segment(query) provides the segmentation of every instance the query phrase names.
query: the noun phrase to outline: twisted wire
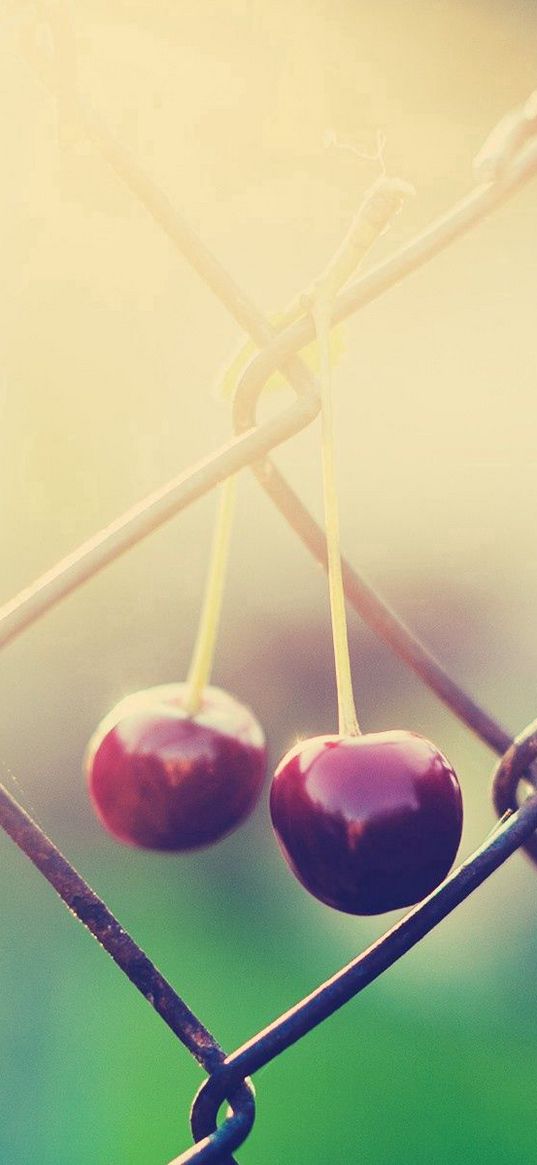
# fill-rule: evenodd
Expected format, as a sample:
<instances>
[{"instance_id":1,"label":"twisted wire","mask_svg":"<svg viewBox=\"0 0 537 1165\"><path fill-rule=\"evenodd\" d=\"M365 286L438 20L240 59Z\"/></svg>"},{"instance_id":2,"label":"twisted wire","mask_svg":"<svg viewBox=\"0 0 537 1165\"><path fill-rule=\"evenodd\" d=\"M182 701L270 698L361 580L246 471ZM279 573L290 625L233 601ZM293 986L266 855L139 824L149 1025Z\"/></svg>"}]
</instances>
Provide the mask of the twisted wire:
<instances>
[{"instance_id":1,"label":"twisted wire","mask_svg":"<svg viewBox=\"0 0 537 1165\"><path fill-rule=\"evenodd\" d=\"M522 784L526 784L526 793L535 786L535 769L531 767L537 756L537 721L534 721L521 732L505 752L493 775L492 788L492 797L494 806L499 817L516 810L518 804L517 793ZM525 851L535 864L537 864L537 835L535 834L527 839L524 846Z\"/></svg>"}]
</instances>

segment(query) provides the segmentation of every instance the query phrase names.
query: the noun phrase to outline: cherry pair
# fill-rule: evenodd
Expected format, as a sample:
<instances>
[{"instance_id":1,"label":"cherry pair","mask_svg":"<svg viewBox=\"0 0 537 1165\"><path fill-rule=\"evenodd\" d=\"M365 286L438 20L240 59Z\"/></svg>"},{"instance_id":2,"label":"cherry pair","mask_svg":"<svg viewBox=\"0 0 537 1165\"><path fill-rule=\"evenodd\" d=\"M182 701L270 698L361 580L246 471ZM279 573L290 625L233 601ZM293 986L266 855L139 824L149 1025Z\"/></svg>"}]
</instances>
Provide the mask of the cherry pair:
<instances>
[{"instance_id":1,"label":"cherry pair","mask_svg":"<svg viewBox=\"0 0 537 1165\"><path fill-rule=\"evenodd\" d=\"M338 909L357 914L378 913L418 902L445 877L455 858L462 829L462 802L456 775L444 756L424 738L403 730L361 736L353 696L341 565L332 412L330 333L335 298L375 241L391 223L409 192L408 184L382 175L369 189L343 241L307 294L298 298L298 314L307 309L312 315L318 346L321 407L321 445L329 589L339 716L339 735L316 737L301 743L283 758L275 773L269 800L274 828L284 854L297 877L314 896ZM239 824L252 809L261 788L266 760L264 735L252 712L209 683L222 597L236 482L231 477L223 487L200 627L187 684L159 687L126 699L108 716L90 742L87 765L92 799L105 825L121 840L156 849L183 850L213 842Z\"/></svg>"},{"instance_id":2,"label":"cherry pair","mask_svg":"<svg viewBox=\"0 0 537 1165\"><path fill-rule=\"evenodd\" d=\"M301 742L285 756L275 772L270 795L271 818L281 847L296 876L313 895L336 909L362 915L378 913L412 904L427 895L447 875L458 849L462 824L462 806L459 785L449 762L429 741L406 730L353 736L321 736ZM219 688L206 687L199 712L193 717L186 712L187 684L160 686L126 698L103 720L89 744L86 763L92 800L102 823L121 841L156 850L183 851L211 844L235 828L251 811L260 792L267 762L263 730L250 710Z\"/></svg>"}]
</instances>

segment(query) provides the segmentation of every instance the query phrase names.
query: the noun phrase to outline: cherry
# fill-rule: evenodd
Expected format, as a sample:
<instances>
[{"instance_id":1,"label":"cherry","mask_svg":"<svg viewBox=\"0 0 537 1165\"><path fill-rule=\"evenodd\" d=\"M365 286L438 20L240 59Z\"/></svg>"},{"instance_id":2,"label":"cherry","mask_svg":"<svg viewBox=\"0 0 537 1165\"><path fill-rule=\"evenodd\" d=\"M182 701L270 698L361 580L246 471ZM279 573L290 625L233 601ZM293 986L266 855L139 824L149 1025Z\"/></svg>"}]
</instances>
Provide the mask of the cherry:
<instances>
[{"instance_id":1,"label":"cherry","mask_svg":"<svg viewBox=\"0 0 537 1165\"><path fill-rule=\"evenodd\" d=\"M186 708L190 685L181 683L160 686L136 693L121 701L98 727L88 745L85 762L91 798L96 811L106 829L122 842L157 850L179 851L194 849L216 841L237 826L252 810L262 785L266 764L266 750L263 730L250 710L218 687L205 687L197 714L189 715Z\"/></svg>"},{"instance_id":2,"label":"cherry","mask_svg":"<svg viewBox=\"0 0 537 1165\"><path fill-rule=\"evenodd\" d=\"M371 915L414 904L422 899L445 878L455 858L462 830L462 798L456 775L446 758L426 738L403 730L351 736L318 736L300 743L284 756L275 773L270 795L270 809L276 835L291 869L309 892L328 905L350 914Z\"/></svg>"}]
</instances>

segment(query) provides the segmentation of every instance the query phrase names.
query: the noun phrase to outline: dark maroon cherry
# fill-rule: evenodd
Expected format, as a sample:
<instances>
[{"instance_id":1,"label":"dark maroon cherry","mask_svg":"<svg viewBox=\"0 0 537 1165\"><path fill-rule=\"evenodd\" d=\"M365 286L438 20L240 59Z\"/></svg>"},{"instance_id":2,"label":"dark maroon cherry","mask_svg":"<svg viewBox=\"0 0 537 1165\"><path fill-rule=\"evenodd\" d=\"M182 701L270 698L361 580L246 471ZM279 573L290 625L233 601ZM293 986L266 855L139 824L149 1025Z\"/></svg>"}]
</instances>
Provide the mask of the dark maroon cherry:
<instances>
[{"instance_id":1,"label":"dark maroon cherry","mask_svg":"<svg viewBox=\"0 0 537 1165\"><path fill-rule=\"evenodd\" d=\"M86 767L90 793L96 812L104 825L118 840L150 849L176 851L189 850L212 843L228 833L250 813L260 792L266 767L266 748L262 729L250 710L224 691L215 687L205 687L201 708L193 717L184 711L189 688L184 683L156 687L127 697L102 721L88 745Z\"/></svg>"},{"instance_id":2,"label":"dark maroon cherry","mask_svg":"<svg viewBox=\"0 0 537 1165\"><path fill-rule=\"evenodd\" d=\"M445 878L455 859L462 831L462 798L457 778L449 762L429 741L416 734L401 730L349 737L323 736L305 740L287 753L276 770L270 794L271 815L276 835L291 869L309 892L330 906L351 914L370 915L408 906L421 900Z\"/></svg>"}]
</instances>

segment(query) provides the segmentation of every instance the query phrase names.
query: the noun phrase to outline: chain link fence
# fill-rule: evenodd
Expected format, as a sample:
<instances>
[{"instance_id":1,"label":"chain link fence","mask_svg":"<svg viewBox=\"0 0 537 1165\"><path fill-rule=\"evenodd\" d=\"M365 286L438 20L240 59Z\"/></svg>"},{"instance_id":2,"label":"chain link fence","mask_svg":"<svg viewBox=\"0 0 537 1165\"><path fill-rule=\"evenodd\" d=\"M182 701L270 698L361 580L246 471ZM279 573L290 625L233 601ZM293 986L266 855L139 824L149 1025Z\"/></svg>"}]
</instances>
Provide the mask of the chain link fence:
<instances>
[{"instance_id":1,"label":"chain link fence","mask_svg":"<svg viewBox=\"0 0 537 1165\"><path fill-rule=\"evenodd\" d=\"M493 780L493 800L500 822L481 846L434 892L374 944L246 1044L228 1054L63 855L4 787L0 785L0 824L53 887L72 913L94 936L208 1075L194 1102L191 1117L194 1146L177 1157L169 1165L184 1165L188 1162L230 1162L251 1129L255 1118L255 1093L250 1077L348 1002L414 946L500 866L520 846L537 863L537 798L532 764L537 756L537 724L529 725L515 741L449 674L348 562L343 564L346 598L377 635L470 730L501 757ZM89 578L226 478L247 465L315 560L326 566L325 535L268 455L313 421L320 407L315 380L299 354L314 337L313 322L307 314L277 332L133 157L95 115L78 107L87 137L260 350L241 378L234 402L235 437L228 444L158 490L106 527L0 611L0 646L4 646ZM524 108L509 115L491 136L478 159L478 185L462 200L394 255L338 294L333 314L333 325L353 314L436 255L506 201L537 173L537 145L532 138L537 125L537 103L533 97ZM295 400L267 422L256 422L256 405L267 381L276 369L282 371L295 393ZM230 1108L219 1124L219 1110L226 1100ZM516 794L523 782L527 796L520 804ZM51 73L43 69L43 80L51 85Z\"/></svg>"}]
</instances>

